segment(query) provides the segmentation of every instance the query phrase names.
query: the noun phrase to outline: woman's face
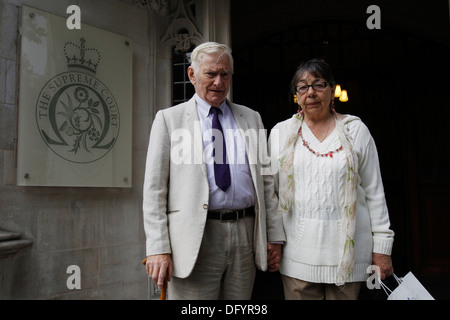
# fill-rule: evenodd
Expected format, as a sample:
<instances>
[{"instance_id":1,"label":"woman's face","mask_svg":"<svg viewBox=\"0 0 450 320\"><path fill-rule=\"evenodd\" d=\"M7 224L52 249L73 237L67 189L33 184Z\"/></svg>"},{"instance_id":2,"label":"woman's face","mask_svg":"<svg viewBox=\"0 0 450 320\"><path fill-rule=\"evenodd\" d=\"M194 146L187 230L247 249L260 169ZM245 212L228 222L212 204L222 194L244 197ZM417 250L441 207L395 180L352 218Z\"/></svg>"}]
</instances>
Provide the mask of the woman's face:
<instances>
[{"instance_id":1,"label":"woman's face","mask_svg":"<svg viewBox=\"0 0 450 320\"><path fill-rule=\"evenodd\" d=\"M296 87L298 103L306 114L313 115L324 115L330 112L330 105L333 98L334 98L335 86L330 86L326 80L322 78L317 78L308 72L306 72L301 75L300 79L297 83L297 87Z\"/></svg>"}]
</instances>

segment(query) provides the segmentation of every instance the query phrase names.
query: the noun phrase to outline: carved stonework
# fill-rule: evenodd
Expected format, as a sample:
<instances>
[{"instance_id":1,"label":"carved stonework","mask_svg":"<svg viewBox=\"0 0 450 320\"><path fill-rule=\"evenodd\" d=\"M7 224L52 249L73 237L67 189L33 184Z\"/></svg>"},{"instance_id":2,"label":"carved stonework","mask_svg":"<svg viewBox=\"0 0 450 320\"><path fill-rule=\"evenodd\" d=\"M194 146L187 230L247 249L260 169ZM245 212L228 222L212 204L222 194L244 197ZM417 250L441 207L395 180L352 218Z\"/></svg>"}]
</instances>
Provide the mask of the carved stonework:
<instances>
[{"instance_id":1,"label":"carved stonework","mask_svg":"<svg viewBox=\"0 0 450 320\"><path fill-rule=\"evenodd\" d=\"M191 38L189 34L185 33L180 33L175 35L174 34L173 40L175 43L175 49L178 51L186 52L190 49L193 44L191 41Z\"/></svg>"},{"instance_id":2,"label":"carved stonework","mask_svg":"<svg viewBox=\"0 0 450 320\"><path fill-rule=\"evenodd\" d=\"M0 259L6 258L15 255L17 252L33 245L33 241L26 239L21 239L21 234L17 232L12 232L4 230L0 230Z\"/></svg>"},{"instance_id":3,"label":"carved stonework","mask_svg":"<svg viewBox=\"0 0 450 320\"><path fill-rule=\"evenodd\" d=\"M197 45L203 42L203 38L196 26L187 13L184 4L184 0L179 0L178 7L176 12L174 15L171 23L162 39L162 43L166 44L173 45L177 51L187 52L193 45Z\"/></svg>"},{"instance_id":4,"label":"carved stonework","mask_svg":"<svg viewBox=\"0 0 450 320\"><path fill-rule=\"evenodd\" d=\"M150 11L162 16L168 16L169 14L169 0L134 0L135 4L141 7L146 8Z\"/></svg>"}]
</instances>

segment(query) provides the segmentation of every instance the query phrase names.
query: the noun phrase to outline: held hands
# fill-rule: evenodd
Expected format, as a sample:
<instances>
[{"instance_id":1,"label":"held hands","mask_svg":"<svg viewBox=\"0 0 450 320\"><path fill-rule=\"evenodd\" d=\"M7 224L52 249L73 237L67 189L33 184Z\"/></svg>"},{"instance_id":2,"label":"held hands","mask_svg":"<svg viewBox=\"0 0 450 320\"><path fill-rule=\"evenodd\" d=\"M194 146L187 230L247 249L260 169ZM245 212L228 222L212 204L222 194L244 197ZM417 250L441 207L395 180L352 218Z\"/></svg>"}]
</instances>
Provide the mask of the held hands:
<instances>
[{"instance_id":1,"label":"held hands","mask_svg":"<svg viewBox=\"0 0 450 320\"><path fill-rule=\"evenodd\" d=\"M267 243L267 251L268 249L267 255L268 269L270 272L274 272L279 270L280 263L282 255L282 244L275 244Z\"/></svg>"},{"instance_id":2,"label":"held hands","mask_svg":"<svg viewBox=\"0 0 450 320\"><path fill-rule=\"evenodd\" d=\"M170 281L171 277L172 277L173 267L171 258L169 254L164 254L160 255L153 255L147 257L146 266L146 270L148 275L152 278L154 282L158 287L160 291L164 284L164 280Z\"/></svg>"}]
</instances>

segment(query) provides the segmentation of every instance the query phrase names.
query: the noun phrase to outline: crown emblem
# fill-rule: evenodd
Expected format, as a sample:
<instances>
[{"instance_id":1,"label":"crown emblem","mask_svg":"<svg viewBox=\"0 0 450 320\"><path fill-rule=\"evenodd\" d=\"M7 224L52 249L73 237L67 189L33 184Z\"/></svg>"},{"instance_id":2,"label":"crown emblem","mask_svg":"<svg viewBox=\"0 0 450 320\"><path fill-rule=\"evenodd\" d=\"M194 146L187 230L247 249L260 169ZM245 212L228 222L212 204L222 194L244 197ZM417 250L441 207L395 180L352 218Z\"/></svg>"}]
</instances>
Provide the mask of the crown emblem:
<instances>
[{"instance_id":1,"label":"crown emblem","mask_svg":"<svg viewBox=\"0 0 450 320\"><path fill-rule=\"evenodd\" d=\"M67 60L67 64L69 68L77 67L89 70L95 74L100 61L101 56L99 51L94 48L85 48L86 39L82 38L80 40L80 45L75 44L72 42L66 42L64 46L64 52Z\"/></svg>"}]
</instances>

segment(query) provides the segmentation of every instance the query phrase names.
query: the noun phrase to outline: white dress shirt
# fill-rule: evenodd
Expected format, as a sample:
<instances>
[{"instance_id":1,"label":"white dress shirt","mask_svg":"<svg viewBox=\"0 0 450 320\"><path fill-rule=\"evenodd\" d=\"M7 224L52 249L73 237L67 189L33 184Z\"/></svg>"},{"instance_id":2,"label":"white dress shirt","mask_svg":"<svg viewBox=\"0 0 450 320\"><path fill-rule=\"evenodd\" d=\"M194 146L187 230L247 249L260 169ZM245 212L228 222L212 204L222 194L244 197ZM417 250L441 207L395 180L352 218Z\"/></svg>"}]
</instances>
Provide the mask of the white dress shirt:
<instances>
[{"instance_id":1,"label":"white dress shirt","mask_svg":"<svg viewBox=\"0 0 450 320\"><path fill-rule=\"evenodd\" d=\"M209 210L230 210L247 208L254 205L255 195L244 141L240 133L239 128L229 107L225 100L219 107L222 112L219 116L219 120L223 129L226 146L227 158L230 167L231 183L230 187L224 192L215 184L214 169L212 154L213 149L212 128L212 115L210 111L211 106L196 94L195 95L196 105L201 127L204 150L204 159L206 164L209 186Z\"/></svg>"}]
</instances>

